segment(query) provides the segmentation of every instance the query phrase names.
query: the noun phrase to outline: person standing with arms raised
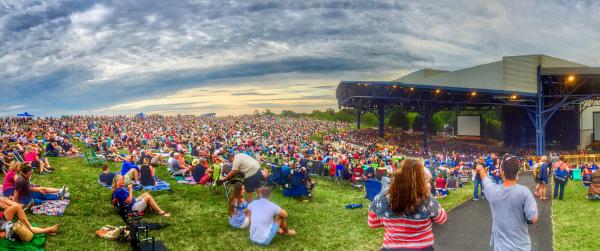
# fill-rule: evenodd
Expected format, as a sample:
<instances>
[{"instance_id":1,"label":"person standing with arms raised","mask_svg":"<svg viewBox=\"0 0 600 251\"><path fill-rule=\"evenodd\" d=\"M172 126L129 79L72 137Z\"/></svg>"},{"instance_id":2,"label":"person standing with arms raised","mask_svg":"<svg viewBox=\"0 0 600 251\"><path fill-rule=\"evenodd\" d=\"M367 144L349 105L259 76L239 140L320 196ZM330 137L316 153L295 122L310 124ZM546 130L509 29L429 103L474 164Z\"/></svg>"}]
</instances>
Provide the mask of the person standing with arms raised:
<instances>
[{"instance_id":1,"label":"person standing with arms raised","mask_svg":"<svg viewBox=\"0 0 600 251\"><path fill-rule=\"evenodd\" d=\"M492 234L490 244L495 251L510 250L520 250L524 251L531 250L531 242L527 225L537 223L538 215L537 204L533 195L527 187L517 184L519 168L519 162L515 156L509 156L503 158L501 165L502 169L501 174L504 182L500 185L496 184L487 176L487 172L480 164L476 168L477 172L481 175L483 186L486 192L486 197L490 205L492 212Z\"/></svg>"}]
</instances>

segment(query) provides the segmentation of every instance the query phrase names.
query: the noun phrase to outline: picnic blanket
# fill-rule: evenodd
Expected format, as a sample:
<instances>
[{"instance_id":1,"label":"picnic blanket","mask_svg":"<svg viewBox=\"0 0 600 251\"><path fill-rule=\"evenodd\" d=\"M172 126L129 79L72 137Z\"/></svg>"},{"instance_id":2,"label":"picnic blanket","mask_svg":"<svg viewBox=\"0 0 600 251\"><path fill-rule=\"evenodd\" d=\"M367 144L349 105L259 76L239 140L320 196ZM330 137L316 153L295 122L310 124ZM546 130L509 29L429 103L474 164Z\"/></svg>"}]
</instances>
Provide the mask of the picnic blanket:
<instances>
[{"instance_id":1,"label":"picnic blanket","mask_svg":"<svg viewBox=\"0 0 600 251\"><path fill-rule=\"evenodd\" d=\"M35 214L41 215L58 216L63 216L66 209L70 201L68 199L65 199L61 200L48 200L44 202L40 205L33 206L32 209L32 213Z\"/></svg>"},{"instance_id":2,"label":"picnic blanket","mask_svg":"<svg viewBox=\"0 0 600 251\"><path fill-rule=\"evenodd\" d=\"M182 176L174 176L175 179L178 184L188 184L192 185L199 184L193 180L193 177L189 176L184 177Z\"/></svg>"},{"instance_id":3,"label":"picnic blanket","mask_svg":"<svg viewBox=\"0 0 600 251\"><path fill-rule=\"evenodd\" d=\"M43 251L45 246L46 236L45 234L35 234L31 242L24 242L19 240L11 241L7 239L3 238L0 239L0 250L7 250L30 251ZM34 226L40 226L37 224L32 224Z\"/></svg>"},{"instance_id":4,"label":"picnic blanket","mask_svg":"<svg viewBox=\"0 0 600 251\"><path fill-rule=\"evenodd\" d=\"M163 181L160 177L156 176L154 178L156 182L156 185L154 186L143 186L143 189L151 191L155 191L170 190L170 185L167 181Z\"/></svg>"}]
</instances>

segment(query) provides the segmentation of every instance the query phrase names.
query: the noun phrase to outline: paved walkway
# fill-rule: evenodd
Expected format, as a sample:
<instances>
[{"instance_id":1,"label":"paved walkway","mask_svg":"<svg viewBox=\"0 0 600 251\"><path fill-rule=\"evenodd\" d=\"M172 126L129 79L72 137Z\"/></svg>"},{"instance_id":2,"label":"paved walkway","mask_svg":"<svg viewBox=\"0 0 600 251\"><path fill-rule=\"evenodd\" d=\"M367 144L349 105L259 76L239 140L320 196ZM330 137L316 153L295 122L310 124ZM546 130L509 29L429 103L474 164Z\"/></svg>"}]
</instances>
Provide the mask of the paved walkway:
<instances>
[{"instance_id":1,"label":"paved walkway","mask_svg":"<svg viewBox=\"0 0 600 251\"><path fill-rule=\"evenodd\" d=\"M492 222L491 217L491 211L487 200L481 200L477 201L469 201L461 205L454 209L449 213L447 222L443 225L434 225L435 245L435 250L492 250L489 246ZM537 224L529 226L529 232L532 243L532 250L547 251L552 249L551 200L543 201L537 200L538 204L539 219ZM529 187L533 191L535 186L531 172L521 172L519 176L519 183Z\"/></svg>"}]
</instances>

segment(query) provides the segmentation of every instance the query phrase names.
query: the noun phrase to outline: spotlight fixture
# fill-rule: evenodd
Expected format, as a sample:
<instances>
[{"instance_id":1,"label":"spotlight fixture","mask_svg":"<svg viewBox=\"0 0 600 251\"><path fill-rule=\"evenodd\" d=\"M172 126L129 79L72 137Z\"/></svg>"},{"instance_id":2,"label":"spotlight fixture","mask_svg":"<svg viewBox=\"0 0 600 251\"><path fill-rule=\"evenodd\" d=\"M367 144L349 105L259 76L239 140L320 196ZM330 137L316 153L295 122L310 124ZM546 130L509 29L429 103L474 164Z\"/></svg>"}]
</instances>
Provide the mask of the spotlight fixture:
<instances>
[{"instance_id":1,"label":"spotlight fixture","mask_svg":"<svg viewBox=\"0 0 600 251\"><path fill-rule=\"evenodd\" d=\"M435 91L436 94L440 94L441 90L438 89L436 90Z\"/></svg>"},{"instance_id":2,"label":"spotlight fixture","mask_svg":"<svg viewBox=\"0 0 600 251\"><path fill-rule=\"evenodd\" d=\"M414 87L412 87L411 86L410 91L414 91Z\"/></svg>"},{"instance_id":3,"label":"spotlight fixture","mask_svg":"<svg viewBox=\"0 0 600 251\"><path fill-rule=\"evenodd\" d=\"M567 79L567 82L573 82L575 80L575 76L573 75L569 75Z\"/></svg>"},{"instance_id":4,"label":"spotlight fixture","mask_svg":"<svg viewBox=\"0 0 600 251\"><path fill-rule=\"evenodd\" d=\"M517 97L517 95L513 95L512 94L511 99L515 100Z\"/></svg>"},{"instance_id":5,"label":"spotlight fixture","mask_svg":"<svg viewBox=\"0 0 600 251\"><path fill-rule=\"evenodd\" d=\"M471 92L471 96L476 96L477 94L477 92L473 91Z\"/></svg>"}]
</instances>

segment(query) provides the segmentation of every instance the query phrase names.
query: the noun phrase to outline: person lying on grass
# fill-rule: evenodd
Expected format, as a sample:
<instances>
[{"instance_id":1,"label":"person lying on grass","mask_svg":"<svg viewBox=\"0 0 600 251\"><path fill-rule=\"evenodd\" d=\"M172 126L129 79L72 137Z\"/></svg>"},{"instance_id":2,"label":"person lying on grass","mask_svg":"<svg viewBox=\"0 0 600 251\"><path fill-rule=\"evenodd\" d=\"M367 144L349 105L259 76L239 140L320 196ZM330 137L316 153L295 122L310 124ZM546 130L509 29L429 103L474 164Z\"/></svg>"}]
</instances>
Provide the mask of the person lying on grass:
<instances>
[{"instance_id":1,"label":"person lying on grass","mask_svg":"<svg viewBox=\"0 0 600 251\"><path fill-rule=\"evenodd\" d=\"M294 230L289 228L287 223L288 213L283 209L269 200L271 191L269 187L263 187L256 190L260 194L260 198L250 203L248 207L250 218L250 239L254 244L268 246L277 234L290 236L297 234Z\"/></svg>"},{"instance_id":2,"label":"person lying on grass","mask_svg":"<svg viewBox=\"0 0 600 251\"><path fill-rule=\"evenodd\" d=\"M36 205L40 205L47 200L56 200L63 199L67 189L64 185L61 189L44 187L34 187L30 185L29 180L33 172L31 166L25 165L22 170L20 176L19 174L16 180L13 198L13 201L26 205L32 202Z\"/></svg>"},{"instance_id":3,"label":"person lying on grass","mask_svg":"<svg viewBox=\"0 0 600 251\"><path fill-rule=\"evenodd\" d=\"M124 204L127 209L140 212L145 211L148 206L158 214L167 217L171 215L160 208L153 197L148 193L146 192L134 199L133 196L133 187L130 183L128 186L125 186L125 181L123 175L117 174L113 180L112 188L113 192L112 197L113 199L117 199L123 206Z\"/></svg>"},{"instance_id":4,"label":"person lying on grass","mask_svg":"<svg viewBox=\"0 0 600 251\"><path fill-rule=\"evenodd\" d=\"M15 218L19 220L23 223L35 234L44 234L55 235L58 230L58 226L59 225L55 224L51 227L45 227L47 228L39 227L33 227L29 221L23 209L20 205L12 205L4 210L3 212L0 212L0 238L13 238L12 229L10 225ZM6 232L9 231L9 233Z\"/></svg>"},{"instance_id":5,"label":"person lying on grass","mask_svg":"<svg viewBox=\"0 0 600 251\"><path fill-rule=\"evenodd\" d=\"M244 194L245 190L243 185L240 181L234 184L233 194L230 199L228 208L229 218L229 223L232 227L236 228L241 229L247 228L250 224L250 219L249 215L248 204L244 198Z\"/></svg>"}]
</instances>

